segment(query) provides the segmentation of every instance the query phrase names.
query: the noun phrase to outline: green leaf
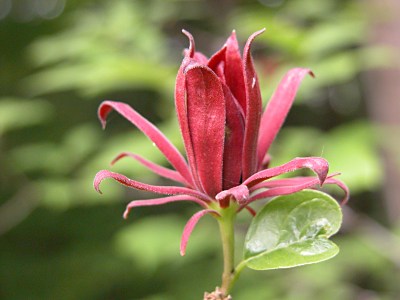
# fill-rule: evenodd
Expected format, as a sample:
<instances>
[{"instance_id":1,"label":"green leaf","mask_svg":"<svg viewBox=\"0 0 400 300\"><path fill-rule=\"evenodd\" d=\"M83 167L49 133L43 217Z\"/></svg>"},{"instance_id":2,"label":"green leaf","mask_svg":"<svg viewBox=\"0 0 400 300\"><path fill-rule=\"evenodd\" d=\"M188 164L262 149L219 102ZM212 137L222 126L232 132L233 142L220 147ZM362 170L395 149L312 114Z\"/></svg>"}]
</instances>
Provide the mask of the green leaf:
<instances>
[{"instance_id":1,"label":"green leaf","mask_svg":"<svg viewBox=\"0 0 400 300\"><path fill-rule=\"evenodd\" d=\"M28 127L39 124L43 123L51 118L54 112L51 104L44 100L40 99L28 99L8 97L6 98L0 98L0 134L13 130Z\"/></svg>"},{"instance_id":2,"label":"green leaf","mask_svg":"<svg viewBox=\"0 0 400 300\"><path fill-rule=\"evenodd\" d=\"M246 267L257 270L262 270L293 267L323 261L333 257L339 252L339 248L332 242L327 239L339 230L342 219L341 209L337 202L330 196L322 192L311 190L304 190L294 194L276 197L265 205L254 218L246 236L244 256Z\"/></svg>"},{"instance_id":3,"label":"green leaf","mask_svg":"<svg viewBox=\"0 0 400 300\"><path fill-rule=\"evenodd\" d=\"M366 122L358 121L349 123L337 127L328 133L321 141L321 147L323 147L323 157L329 161L331 172L341 171L342 175L340 177L349 187L352 193L358 193L362 191L372 191L381 185L383 180L383 172L381 167L381 163L378 152L377 140L382 136L375 128ZM338 153L345 153L345 155L338 155Z\"/></svg>"}]
</instances>

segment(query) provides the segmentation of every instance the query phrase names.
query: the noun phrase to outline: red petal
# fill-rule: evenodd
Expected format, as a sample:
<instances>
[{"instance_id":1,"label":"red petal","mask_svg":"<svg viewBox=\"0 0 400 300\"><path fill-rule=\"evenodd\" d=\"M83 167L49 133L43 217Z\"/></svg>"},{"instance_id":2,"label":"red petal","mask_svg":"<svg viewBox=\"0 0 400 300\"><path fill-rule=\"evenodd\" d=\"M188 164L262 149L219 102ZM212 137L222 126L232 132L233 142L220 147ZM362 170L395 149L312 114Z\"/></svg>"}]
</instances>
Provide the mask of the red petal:
<instances>
[{"instance_id":1,"label":"red petal","mask_svg":"<svg viewBox=\"0 0 400 300\"><path fill-rule=\"evenodd\" d=\"M264 32L265 28L251 35L246 43L243 56L244 64L244 79L246 95L246 108L245 112L246 116L245 131L243 155L243 159L242 161L243 167L242 180L246 179L257 170L257 148L258 134L260 123L262 107L261 94L257 77L250 53L250 48L255 37Z\"/></svg>"},{"instance_id":2,"label":"red petal","mask_svg":"<svg viewBox=\"0 0 400 300\"><path fill-rule=\"evenodd\" d=\"M300 169L305 168L309 168L317 174L320 184L322 185L327 175L329 169L329 165L327 161L323 158L317 157L307 157L303 158L296 158L287 163L280 166L275 167L260 171L253 175L242 183L250 188L260 182L279 175L290 172Z\"/></svg>"},{"instance_id":3,"label":"red petal","mask_svg":"<svg viewBox=\"0 0 400 300\"><path fill-rule=\"evenodd\" d=\"M223 64L225 60L226 46L222 48L211 57L207 64L208 67L216 73L223 82L225 81L223 71Z\"/></svg>"},{"instance_id":4,"label":"red petal","mask_svg":"<svg viewBox=\"0 0 400 300\"><path fill-rule=\"evenodd\" d=\"M187 36L187 37L189 40L189 47L185 53L185 56L189 57L193 57L195 53L195 44L193 36L189 32L184 29L182 29L182 33Z\"/></svg>"},{"instance_id":5,"label":"red petal","mask_svg":"<svg viewBox=\"0 0 400 300\"><path fill-rule=\"evenodd\" d=\"M318 184L319 183L318 179L313 178L315 179L311 179L303 181L303 182L288 186L280 186L272 188L268 190L255 195L251 197L246 202L242 204L239 210L240 210L250 203L259 199L261 199L278 196L279 195L285 195L294 193L314 186Z\"/></svg>"},{"instance_id":6,"label":"red petal","mask_svg":"<svg viewBox=\"0 0 400 300\"><path fill-rule=\"evenodd\" d=\"M244 122L243 113L239 104L233 96L227 86L223 84L224 96L225 94L226 112L225 137L223 165L223 189L225 190L233 187L239 184L241 178L242 166L240 162L238 162L238 158L242 157L244 133Z\"/></svg>"},{"instance_id":7,"label":"red petal","mask_svg":"<svg viewBox=\"0 0 400 300\"><path fill-rule=\"evenodd\" d=\"M190 185L179 173L173 170L169 169L157 164L150 161L136 154L128 152L123 152L118 155L111 163L111 165L115 164L116 162L125 157L130 157L134 159L146 167L150 170L158 175L181 183L185 185Z\"/></svg>"},{"instance_id":8,"label":"red petal","mask_svg":"<svg viewBox=\"0 0 400 300\"><path fill-rule=\"evenodd\" d=\"M203 189L209 196L214 196L222 190L222 177L223 155L225 128L225 99L221 83L213 71L207 67L196 64L188 66L186 70L187 114L189 130L193 153L193 159L189 161L192 171L197 173Z\"/></svg>"},{"instance_id":9,"label":"red petal","mask_svg":"<svg viewBox=\"0 0 400 300\"><path fill-rule=\"evenodd\" d=\"M317 184L319 183L319 179L312 176L305 176L301 177L285 178L265 181L259 183L253 186L249 191L253 192L259 189L272 188L276 187L289 186L301 184L305 183L303 182L313 181ZM324 181L326 182L328 178Z\"/></svg>"},{"instance_id":10,"label":"red petal","mask_svg":"<svg viewBox=\"0 0 400 300\"><path fill-rule=\"evenodd\" d=\"M261 182L251 187L250 191L252 192L257 190L258 189L267 188L271 188L281 186L287 186L301 184L307 181L314 180L315 180L316 184L320 184L319 179L312 176L297 176L299 177L277 179ZM334 177L340 175L340 173L336 172L326 177L324 184L327 184L329 179L334 179L331 177Z\"/></svg>"},{"instance_id":11,"label":"red petal","mask_svg":"<svg viewBox=\"0 0 400 300\"><path fill-rule=\"evenodd\" d=\"M210 198L203 194L195 190L189 188L174 186L159 186L151 185L140 182L130 179L123 175L106 170L100 170L96 175L93 183L95 190L101 193L99 186L104 179L111 178L126 186L139 190L143 190L152 192L160 194L171 195L175 195L182 194L192 196L202 200L206 202L210 202Z\"/></svg>"},{"instance_id":12,"label":"red petal","mask_svg":"<svg viewBox=\"0 0 400 300\"><path fill-rule=\"evenodd\" d=\"M239 185L227 190L223 191L217 194L215 198L220 202L228 198L232 197L239 203L241 203L245 201L249 198L249 190L247 186L245 185Z\"/></svg>"},{"instance_id":13,"label":"red petal","mask_svg":"<svg viewBox=\"0 0 400 300\"><path fill-rule=\"evenodd\" d=\"M319 179L311 177L297 177L293 178L287 178L268 181L257 185L260 188L269 188L269 190L259 193L251 197L246 203L242 205L240 209L241 209L246 205L256 200L280 195L284 195L294 193L302 190L308 188L314 188L321 183L320 182ZM333 177L338 175L338 173L335 173L328 176L324 182L324 184L334 184L338 186L345 192L345 195L340 205L344 205L348 200L349 196L349 191L346 185L341 181Z\"/></svg>"},{"instance_id":14,"label":"red petal","mask_svg":"<svg viewBox=\"0 0 400 300\"><path fill-rule=\"evenodd\" d=\"M138 207L148 206L161 205L174 202L183 201L187 201L194 202L200 205L205 208L206 207L205 203L197 198L185 195L179 195L177 196L171 196L167 197L150 199L142 200L135 200L131 202L127 205L126 209L123 215L124 218L127 219L128 215L133 208Z\"/></svg>"},{"instance_id":15,"label":"red petal","mask_svg":"<svg viewBox=\"0 0 400 300\"><path fill-rule=\"evenodd\" d=\"M258 164L261 164L263 159L272 143L279 131L291 107L296 95L297 91L302 80L306 74L314 75L309 69L295 68L288 72L281 81L267 105L267 106L261 120L259 137L258 140Z\"/></svg>"},{"instance_id":16,"label":"red petal","mask_svg":"<svg viewBox=\"0 0 400 300\"><path fill-rule=\"evenodd\" d=\"M242 88L243 102L245 98L242 63L236 38L234 31L223 48L222 48L211 57L208 63L208 67L214 71L218 75L221 80L225 98L226 110L225 140L224 147L223 170L223 189L225 190L234 187L240 183L242 168L241 164L237 162L237 157L242 157L244 130L244 113L242 107L232 93L234 91L238 94L238 88ZM229 79L231 85L229 88L226 81Z\"/></svg>"},{"instance_id":17,"label":"red petal","mask_svg":"<svg viewBox=\"0 0 400 300\"><path fill-rule=\"evenodd\" d=\"M183 29L183 33L188 37L190 44L188 51L185 52L185 57L182 62L176 78L175 91L175 103L176 111L181 132L185 148L188 161L190 166L194 166L194 153L191 139L190 135L188 119L187 113L186 92L186 86L184 70L190 62L194 62L192 58L195 52L194 45L194 40L191 34ZM201 184L196 172L192 169L193 184L195 185L197 189L202 190Z\"/></svg>"},{"instance_id":18,"label":"red petal","mask_svg":"<svg viewBox=\"0 0 400 300\"><path fill-rule=\"evenodd\" d=\"M202 64L206 65L208 61L207 55L206 57L203 53L199 52L196 51L193 57L194 60L199 63Z\"/></svg>"},{"instance_id":19,"label":"red petal","mask_svg":"<svg viewBox=\"0 0 400 300\"><path fill-rule=\"evenodd\" d=\"M104 101L100 106L98 110L98 115L103 127L105 127L107 115L114 109L133 124L147 136L165 156L171 164L189 183L193 183L192 177L187 164L184 158L176 148L164 135L157 127L143 117L127 104L119 102L108 101Z\"/></svg>"},{"instance_id":20,"label":"red petal","mask_svg":"<svg viewBox=\"0 0 400 300\"><path fill-rule=\"evenodd\" d=\"M207 210L202 210L194 214L185 225L181 240L180 251L180 253L183 257L185 255L186 247L187 246L188 240L195 226L198 222L200 218L207 214L212 213L218 215L219 215L217 211L210 209L205 209Z\"/></svg>"},{"instance_id":21,"label":"red petal","mask_svg":"<svg viewBox=\"0 0 400 300\"><path fill-rule=\"evenodd\" d=\"M226 83L229 88L234 96L237 100L245 113L246 109L246 93L244 80L243 69L243 65L240 53L238 42L236 38L236 34L234 30L231 35L228 39L226 43L226 54L224 70Z\"/></svg>"},{"instance_id":22,"label":"red petal","mask_svg":"<svg viewBox=\"0 0 400 300\"><path fill-rule=\"evenodd\" d=\"M208 59L203 53L199 52L196 51L191 58L196 62L202 64L207 65L208 61ZM184 52L184 56L188 57L190 56L190 52L189 49L185 49Z\"/></svg>"},{"instance_id":23,"label":"red petal","mask_svg":"<svg viewBox=\"0 0 400 300\"><path fill-rule=\"evenodd\" d=\"M256 211L252 208L249 206L245 206L244 208L249 211L250 214L254 217L256 215Z\"/></svg>"},{"instance_id":24,"label":"red petal","mask_svg":"<svg viewBox=\"0 0 400 300\"><path fill-rule=\"evenodd\" d=\"M350 192L346 184L340 180L335 178L329 178L323 183L326 184L334 184L338 186L343 190L345 194L341 202L340 203L341 206L345 205L348 201L350 196Z\"/></svg>"}]
</instances>

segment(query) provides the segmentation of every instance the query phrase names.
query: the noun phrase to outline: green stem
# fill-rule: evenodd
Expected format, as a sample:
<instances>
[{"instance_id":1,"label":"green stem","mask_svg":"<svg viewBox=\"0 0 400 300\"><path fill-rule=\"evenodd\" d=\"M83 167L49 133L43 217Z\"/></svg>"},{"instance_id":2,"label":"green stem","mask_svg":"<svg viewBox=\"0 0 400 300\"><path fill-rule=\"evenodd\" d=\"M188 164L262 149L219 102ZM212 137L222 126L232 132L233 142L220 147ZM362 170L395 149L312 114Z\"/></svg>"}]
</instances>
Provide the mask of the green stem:
<instances>
[{"instance_id":1,"label":"green stem","mask_svg":"<svg viewBox=\"0 0 400 300\"><path fill-rule=\"evenodd\" d=\"M235 272L234 267L234 223L236 215L236 205L231 205L230 207L220 210L221 215L218 219L222 243L224 265L222 277L221 291L227 296L232 286L232 282L233 276Z\"/></svg>"},{"instance_id":2,"label":"green stem","mask_svg":"<svg viewBox=\"0 0 400 300\"><path fill-rule=\"evenodd\" d=\"M238 264L234 270L234 274L233 272L230 284L231 286L229 287L233 287L233 286L239 277L241 272L244 268L246 265L246 261L244 260Z\"/></svg>"}]
</instances>

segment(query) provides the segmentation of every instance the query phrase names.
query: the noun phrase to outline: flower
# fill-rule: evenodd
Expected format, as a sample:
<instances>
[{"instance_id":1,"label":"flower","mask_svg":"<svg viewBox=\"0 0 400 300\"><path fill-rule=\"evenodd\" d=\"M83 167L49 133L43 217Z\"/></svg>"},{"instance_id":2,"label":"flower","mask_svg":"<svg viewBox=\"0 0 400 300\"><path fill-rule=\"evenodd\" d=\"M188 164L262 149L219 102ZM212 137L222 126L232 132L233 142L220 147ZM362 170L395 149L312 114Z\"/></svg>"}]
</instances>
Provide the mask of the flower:
<instances>
[{"instance_id":1,"label":"flower","mask_svg":"<svg viewBox=\"0 0 400 300\"><path fill-rule=\"evenodd\" d=\"M157 128L128 105L120 102L105 101L99 106L98 115L104 128L107 116L113 109L127 119L147 136L163 154L174 169L163 167L132 153L123 153L114 159L113 163L124 157L129 156L159 175L177 182L183 186L155 186L130 179L122 175L106 170L97 173L94 180L94 188L100 192L99 185L105 178L111 178L131 188L167 195L166 197L133 201L129 203L124 214L125 219L133 207L159 205L179 201L190 201L199 204L203 209L194 214L185 226L181 242L180 253L184 255L188 239L194 227L201 217L207 214L219 216L222 210L233 205L237 205L237 211L247 208L254 216L254 211L249 205L255 200L292 193L324 184L336 184L344 190L346 195L343 203L347 201L348 190L345 184L334 177L337 173L328 175L328 162L322 157L308 157L296 158L280 166L268 168L269 159L268 150L280 129L293 102L298 88L303 78L308 74L314 75L308 68L294 68L285 75L263 113L259 83L250 53L251 44L256 37L265 30L260 30L249 37L241 56L234 30L224 46L209 59L201 53L195 51L194 39L190 33L183 31L190 41L190 46L186 51L176 79L175 96L175 106L186 153L187 161L177 149ZM317 176L272 179L276 176L306 167L313 171Z\"/></svg>"}]
</instances>

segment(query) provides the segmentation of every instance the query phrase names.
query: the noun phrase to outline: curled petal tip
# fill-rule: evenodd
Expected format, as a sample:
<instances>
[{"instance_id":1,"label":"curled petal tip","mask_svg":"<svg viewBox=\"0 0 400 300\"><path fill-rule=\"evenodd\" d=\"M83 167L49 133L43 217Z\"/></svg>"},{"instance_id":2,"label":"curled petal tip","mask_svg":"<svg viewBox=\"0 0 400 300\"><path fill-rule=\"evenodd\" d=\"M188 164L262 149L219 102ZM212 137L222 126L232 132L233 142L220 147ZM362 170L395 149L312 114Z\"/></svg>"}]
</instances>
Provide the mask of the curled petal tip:
<instances>
[{"instance_id":1,"label":"curled petal tip","mask_svg":"<svg viewBox=\"0 0 400 300\"><path fill-rule=\"evenodd\" d=\"M266 28L263 28L259 30L254 33L254 35L258 35L264 33L266 30Z\"/></svg>"},{"instance_id":2,"label":"curled petal tip","mask_svg":"<svg viewBox=\"0 0 400 300\"><path fill-rule=\"evenodd\" d=\"M107 117L111 110L110 105L110 103L113 103L113 101L105 100L100 105L98 109L98 118L99 118L103 131L106 127L106 126L107 120L106 122Z\"/></svg>"},{"instance_id":3,"label":"curled petal tip","mask_svg":"<svg viewBox=\"0 0 400 300\"><path fill-rule=\"evenodd\" d=\"M127 208L124 212L123 215L123 217L125 220L128 219L128 214L129 216L130 209Z\"/></svg>"},{"instance_id":4,"label":"curled petal tip","mask_svg":"<svg viewBox=\"0 0 400 300\"><path fill-rule=\"evenodd\" d=\"M110 163L110 166L114 166L114 165L119 159L119 157L114 158Z\"/></svg>"},{"instance_id":5,"label":"curled petal tip","mask_svg":"<svg viewBox=\"0 0 400 300\"><path fill-rule=\"evenodd\" d=\"M223 191L217 194L215 198L219 201L221 202L222 201L228 197L232 197L239 203L241 203L245 201L249 198L249 191L247 186L243 185L239 185L228 190Z\"/></svg>"},{"instance_id":6,"label":"curled petal tip","mask_svg":"<svg viewBox=\"0 0 400 300\"><path fill-rule=\"evenodd\" d=\"M322 186L326 179L329 171L329 164L327 160L323 158L319 157L311 157L307 158L297 158L297 159L303 166L312 170L317 174L321 187Z\"/></svg>"},{"instance_id":7,"label":"curled petal tip","mask_svg":"<svg viewBox=\"0 0 400 300\"><path fill-rule=\"evenodd\" d=\"M257 31L252 34L248 39L247 43L245 43L249 46L247 47L250 47L250 45L257 36L265 32L266 29L264 28L262 29Z\"/></svg>"},{"instance_id":8,"label":"curled petal tip","mask_svg":"<svg viewBox=\"0 0 400 300\"><path fill-rule=\"evenodd\" d=\"M182 33L189 39L189 49L187 53L188 56L192 58L195 52L195 46L194 39L191 33L184 29L182 29Z\"/></svg>"},{"instance_id":9,"label":"curled petal tip","mask_svg":"<svg viewBox=\"0 0 400 300\"><path fill-rule=\"evenodd\" d=\"M195 226L202 216L212 213L218 215L220 214L214 210L210 209L206 209L197 212L189 219L184 228L181 240L180 248L180 252L181 256L184 256L186 251L186 247L188 242L188 240Z\"/></svg>"},{"instance_id":10,"label":"curled petal tip","mask_svg":"<svg viewBox=\"0 0 400 300\"><path fill-rule=\"evenodd\" d=\"M95 176L93 184L94 188L98 193L102 194L102 191L100 189L100 185L102 181L106 178L104 175L105 170L100 170Z\"/></svg>"},{"instance_id":11,"label":"curled petal tip","mask_svg":"<svg viewBox=\"0 0 400 300\"><path fill-rule=\"evenodd\" d=\"M95 180L93 184L95 190L100 194L102 194L102 192L99 187L100 182L96 182L96 177Z\"/></svg>"},{"instance_id":12,"label":"curled petal tip","mask_svg":"<svg viewBox=\"0 0 400 300\"><path fill-rule=\"evenodd\" d=\"M320 158L314 162L316 162L316 164L314 168L315 172L316 172L320 182L321 187L325 180L326 180L329 170L329 164L327 160L323 158Z\"/></svg>"},{"instance_id":13,"label":"curled petal tip","mask_svg":"<svg viewBox=\"0 0 400 300\"><path fill-rule=\"evenodd\" d=\"M123 152L119 154L110 162L110 166L112 166L116 163L121 159L127 156L129 156L129 153L125 152Z\"/></svg>"}]
</instances>

